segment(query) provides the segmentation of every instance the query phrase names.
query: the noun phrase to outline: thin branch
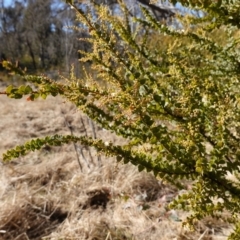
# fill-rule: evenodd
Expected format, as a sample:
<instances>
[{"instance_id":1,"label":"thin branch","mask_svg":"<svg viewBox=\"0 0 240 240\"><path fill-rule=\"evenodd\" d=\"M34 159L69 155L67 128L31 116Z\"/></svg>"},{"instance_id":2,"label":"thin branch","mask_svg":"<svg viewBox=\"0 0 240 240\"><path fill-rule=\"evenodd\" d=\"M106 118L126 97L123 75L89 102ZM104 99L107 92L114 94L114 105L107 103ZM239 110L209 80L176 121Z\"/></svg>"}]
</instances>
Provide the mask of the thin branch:
<instances>
[{"instance_id":1,"label":"thin branch","mask_svg":"<svg viewBox=\"0 0 240 240\"><path fill-rule=\"evenodd\" d=\"M92 129L93 134L93 138L96 139L97 139L97 135L96 131L95 126L92 120L89 118L89 123ZM101 157L99 154L97 157L99 167L103 166L102 165Z\"/></svg>"},{"instance_id":2,"label":"thin branch","mask_svg":"<svg viewBox=\"0 0 240 240\"><path fill-rule=\"evenodd\" d=\"M81 120L81 122L86 136L88 136L87 130L85 126L85 124L82 117L80 118ZM93 156L92 156L90 148L88 147L90 159L91 159L91 162L94 166ZM83 156L83 152L81 148L81 152ZM86 158L85 161L87 161Z\"/></svg>"},{"instance_id":3,"label":"thin branch","mask_svg":"<svg viewBox=\"0 0 240 240\"><path fill-rule=\"evenodd\" d=\"M67 126L70 131L71 135L74 136L73 132L73 128L72 127L67 120L65 115L63 111L61 111L62 114L64 118L66 126ZM76 143L73 143L76 154L77 160L81 171L82 173L82 166L80 160L80 158L78 152Z\"/></svg>"}]
</instances>

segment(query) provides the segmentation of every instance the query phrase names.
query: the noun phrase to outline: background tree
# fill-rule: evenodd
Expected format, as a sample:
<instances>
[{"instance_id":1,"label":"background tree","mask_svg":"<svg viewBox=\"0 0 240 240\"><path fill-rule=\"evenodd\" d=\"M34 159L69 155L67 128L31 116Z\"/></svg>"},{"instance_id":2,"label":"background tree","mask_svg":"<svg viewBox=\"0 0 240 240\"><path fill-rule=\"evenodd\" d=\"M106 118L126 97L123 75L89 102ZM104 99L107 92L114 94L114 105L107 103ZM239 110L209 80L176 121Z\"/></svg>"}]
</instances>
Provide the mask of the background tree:
<instances>
[{"instance_id":1,"label":"background tree","mask_svg":"<svg viewBox=\"0 0 240 240\"><path fill-rule=\"evenodd\" d=\"M14 7L11 7L5 8L2 0L1 5L1 23L0 27L1 31L1 48L0 52L6 57L7 54L11 56L11 60L13 57L15 60L21 58L19 57L23 55L23 47L22 43L23 41L22 26L22 22L21 20L23 16L23 12L24 8L23 4L19 2L15 2Z\"/></svg>"},{"instance_id":2,"label":"background tree","mask_svg":"<svg viewBox=\"0 0 240 240\"><path fill-rule=\"evenodd\" d=\"M73 11L69 11L69 7L60 1L51 0L45 1L37 0L30 0L28 1L12 1L12 4L8 6L4 6L4 1L2 1L1 16L2 22L1 27L0 38L2 43L0 47L0 51L8 60L15 61L19 61L22 65L27 67L31 71L35 71L38 69L48 69L55 66L61 66L64 62L66 53L77 58L77 50L79 47L78 41L74 41L80 36L79 32L74 34L66 26L67 21L69 26L74 24L75 14ZM74 43L74 50L66 49L66 41L68 41L70 46L73 41ZM68 35L67 40L66 35Z\"/></svg>"},{"instance_id":3,"label":"background tree","mask_svg":"<svg viewBox=\"0 0 240 240\"><path fill-rule=\"evenodd\" d=\"M76 70L79 68L78 59L81 55L77 50L90 50L89 44L83 41L76 41L82 37L89 37L89 33L76 31L76 27L83 27L80 23L76 21L76 12L67 5L62 0L28 0L24 1L18 0L13 0L6 7L5 0L1 0L1 14L0 37L1 42L0 51L3 56L9 60L14 61L18 61L22 66L27 67L28 71L33 72L39 70L45 71L52 68L58 68L65 64L65 71L69 73L69 65L75 62ZM173 16L173 9L155 6L148 3L148 1L139 1L134 2L125 0L125 3L128 4L131 15L138 16L141 12L137 2L149 7L159 19L165 19ZM118 1L107 1L95 1L96 4L104 4L110 7L115 14L120 13ZM81 9L85 9L88 1L77 2L77 7Z\"/></svg>"}]
</instances>

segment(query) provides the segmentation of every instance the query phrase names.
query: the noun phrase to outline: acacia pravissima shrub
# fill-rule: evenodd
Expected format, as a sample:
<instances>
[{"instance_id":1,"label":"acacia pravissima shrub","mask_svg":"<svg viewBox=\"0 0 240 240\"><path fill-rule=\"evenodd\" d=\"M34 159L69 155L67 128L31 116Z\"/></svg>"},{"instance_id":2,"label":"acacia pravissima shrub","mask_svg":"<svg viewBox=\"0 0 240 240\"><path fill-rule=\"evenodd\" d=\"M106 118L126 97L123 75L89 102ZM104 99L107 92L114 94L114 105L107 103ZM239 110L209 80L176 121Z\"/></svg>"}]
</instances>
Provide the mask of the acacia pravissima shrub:
<instances>
[{"instance_id":1,"label":"acacia pravissima shrub","mask_svg":"<svg viewBox=\"0 0 240 240\"><path fill-rule=\"evenodd\" d=\"M66 83L56 82L42 76L29 76L17 69L8 62L4 62L5 67L18 72L28 84L19 87L9 86L1 93L13 98L20 98L24 95L28 95L27 99L32 101L38 97L45 99L48 95L61 96L74 104L82 111L104 128L125 138L127 143L122 147L111 143L106 145L101 139L92 139L88 137L66 136L57 135L33 140L6 152L3 156L5 162L47 145L60 145L65 143L76 142L94 147L104 154L116 157L117 161L130 162L141 170L151 171L158 177L182 189L184 180L192 181L192 188L172 202L169 207L186 210L192 213L184 223L191 227L196 219L201 219L208 215L219 217L224 210L230 212L229 222L235 224L235 231L231 234L230 239L240 239L240 187L238 182L239 176L240 148L240 59L239 51L240 1L187 1L181 0L182 5L195 9L202 9L202 17L175 15L175 20L182 29L157 21L147 9L142 7L144 18L132 18L125 6L121 4L121 14L113 15L106 6L91 3L91 7L95 11L83 11L72 5L78 13L79 21L84 23L91 37L80 40L90 42L92 46L91 52L81 52L84 57L80 60L91 64L91 71L86 73L82 80L71 75ZM226 177L229 173L235 175L236 181L232 181ZM134 20L135 28L131 27Z\"/></svg>"}]
</instances>

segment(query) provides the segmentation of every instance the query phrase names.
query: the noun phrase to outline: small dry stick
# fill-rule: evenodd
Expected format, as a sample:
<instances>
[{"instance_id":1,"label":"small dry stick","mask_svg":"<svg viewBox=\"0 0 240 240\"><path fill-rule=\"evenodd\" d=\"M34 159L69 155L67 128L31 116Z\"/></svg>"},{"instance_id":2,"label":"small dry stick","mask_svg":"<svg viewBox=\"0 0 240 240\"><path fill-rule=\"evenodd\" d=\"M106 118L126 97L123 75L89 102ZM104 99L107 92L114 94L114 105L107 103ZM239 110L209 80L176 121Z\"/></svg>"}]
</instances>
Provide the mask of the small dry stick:
<instances>
[{"instance_id":1,"label":"small dry stick","mask_svg":"<svg viewBox=\"0 0 240 240\"><path fill-rule=\"evenodd\" d=\"M89 123L91 127L93 134L93 138L96 139L97 138L97 134L96 131L95 126L92 120L89 118ZM97 155L98 163L99 167L103 166L102 165L101 156Z\"/></svg>"},{"instance_id":2,"label":"small dry stick","mask_svg":"<svg viewBox=\"0 0 240 240\"><path fill-rule=\"evenodd\" d=\"M90 168L90 166L88 161L83 152L83 148L82 147L78 147L80 153L82 157L86 163L88 168Z\"/></svg>"},{"instance_id":3,"label":"small dry stick","mask_svg":"<svg viewBox=\"0 0 240 240\"><path fill-rule=\"evenodd\" d=\"M82 117L80 118L84 131L86 136L88 136L87 129L85 126L85 124L83 118ZM91 162L94 166L94 162L93 157L91 151L92 150L88 148L89 152L89 156L91 160Z\"/></svg>"},{"instance_id":4,"label":"small dry stick","mask_svg":"<svg viewBox=\"0 0 240 240\"><path fill-rule=\"evenodd\" d=\"M63 111L61 111L63 116L65 120L65 123L68 128L69 129L72 136L73 136L73 128L72 127L67 120ZM77 147L75 143L73 143L76 154L77 160L81 171L82 173L82 167L79 156L77 149Z\"/></svg>"},{"instance_id":5,"label":"small dry stick","mask_svg":"<svg viewBox=\"0 0 240 240\"><path fill-rule=\"evenodd\" d=\"M205 235L208 231L210 229L207 228L199 238L198 240L202 240Z\"/></svg>"}]
</instances>

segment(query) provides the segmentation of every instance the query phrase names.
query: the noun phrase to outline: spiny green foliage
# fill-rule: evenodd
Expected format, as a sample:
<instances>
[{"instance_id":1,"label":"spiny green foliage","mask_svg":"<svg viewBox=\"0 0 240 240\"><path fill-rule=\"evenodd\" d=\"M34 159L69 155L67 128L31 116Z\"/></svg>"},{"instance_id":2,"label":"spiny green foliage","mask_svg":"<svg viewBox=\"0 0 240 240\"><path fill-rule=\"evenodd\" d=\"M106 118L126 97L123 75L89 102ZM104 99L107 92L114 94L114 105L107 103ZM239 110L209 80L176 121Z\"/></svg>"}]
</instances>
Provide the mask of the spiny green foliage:
<instances>
[{"instance_id":1,"label":"spiny green foliage","mask_svg":"<svg viewBox=\"0 0 240 240\"><path fill-rule=\"evenodd\" d=\"M41 95L44 99L49 94L55 96L59 94L70 101L104 128L124 137L126 141L125 146L117 146L112 143L106 145L104 141L72 136L56 136L34 140L7 152L4 156L4 161L22 155L48 144L57 145L77 141L85 145L93 146L100 152L116 157L120 161L133 163L141 170L152 171L157 176L179 187L184 188L183 180L192 180L192 188L172 202L170 206L193 212L185 223L193 227L195 219L201 219L208 215L219 217L222 212L226 210L232 214L228 221L236 225L235 232L230 236L232 240L239 238L240 226L238 213L240 209L240 185L225 178L228 173L239 175L240 146L240 88L239 82L240 70L239 47L239 17L236 12L240 5L235 1L189 1L180 2L206 11L206 16L202 18L179 16L178 21L182 23L183 29L178 29L157 21L146 8L142 8L145 19L131 19L125 6L122 3L122 16L111 16L109 9L103 6L92 5L95 11L84 12L75 7L80 21L86 24L92 37L81 41L89 41L92 45L92 53L80 52L86 56L81 59L82 62L91 62L92 72L86 73L85 79L77 79L71 75L71 80L65 83L56 83L44 77L22 76L25 80L35 85L35 90L28 85L17 88L9 85L5 93L10 97L17 98L30 94L30 101ZM223 36L221 42L213 31L219 31ZM131 22L135 21L137 30L133 32ZM228 15L223 15L224 11L228 11Z\"/></svg>"},{"instance_id":2,"label":"spiny green foliage","mask_svg":"<svg viewBox=\"0 0 240 240\"><path fill-rule=\"evenodd\" d=\"M56 95L61 94L70 89L67 89L67 86L63 86L62 84L57 83L46 77L41 76L37 77L36 76L26 75L27 76L23 76L23 79L28 82L32 83L37 84L38 88L37 92L29 85L22 85L18 87L16 87L12 85L10 85L7 87L5 92L7 96L11 98L20 99L25 95L29 95L28 99L26 100L32 101L40 96L44 99L50 94L53 96L58 96ZM8 63L8 66L11 67L11 63Z\"/></svg>"}]
</instances>

